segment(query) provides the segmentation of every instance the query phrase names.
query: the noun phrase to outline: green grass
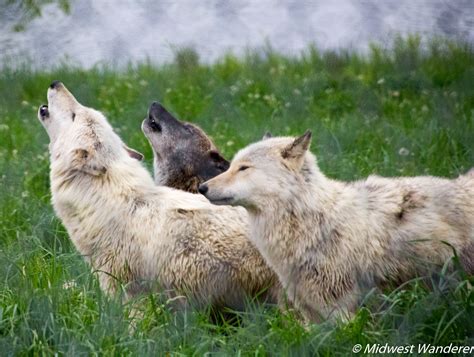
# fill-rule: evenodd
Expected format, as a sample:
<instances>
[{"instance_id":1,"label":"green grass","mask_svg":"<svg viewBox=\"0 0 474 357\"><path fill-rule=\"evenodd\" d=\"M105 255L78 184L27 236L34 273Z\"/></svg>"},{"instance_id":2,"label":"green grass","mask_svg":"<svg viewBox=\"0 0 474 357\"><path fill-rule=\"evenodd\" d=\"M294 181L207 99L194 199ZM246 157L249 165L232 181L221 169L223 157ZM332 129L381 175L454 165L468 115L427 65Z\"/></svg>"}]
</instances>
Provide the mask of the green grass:
<instances>
[{"instance_id":1,"label":"green grass","mask_svg":"<svg viewBox=\"0 0 474 357\"><path fill-rule=\"evenodd\" d=\"M321 53L312 47L297 58L282 57L269 49L260 54L250 53L243 58L225 56L212 65L201 64L194 52L187 50L179 53L174 63L157 67L146 63L119 70L100 67L89 70L64 67L49 71L33 71L28 68L0 70L0 354L43 355L56 353L122 355L202 354L209 352L220 355L325 355L350 353L353 344L384 343L403 345L420 343L474 345L474 305L473 278L457 272L446 272L429 278L414 280L394 290L371 293L352 321L302 327L291 314L282 314L275 308L249 304L236 323L213 323L208 312L174 312L158 297L144 297L145 316L130 330L130 307L101 294L96 278L74 249L64 229L54 215L50 202L48 167L47 136L36 118L37 107L46 101L46 88L53 79L61 79L83 104L102 110L126 142L144 153L150 167L152 154L139 126L152 100L159 100L180 118L196 122L211 134L228 159L240 148L259 139L267 129L275 135L294 135L312 128L314 136L312 148L323 171L331 177L347 180L358 179L372 173L389 176L426 174L453 177L474 167L474 50L467 45L438 40L423 48L416 37L406 40L396 39L389 49L374 47L366 57L349 52Z\"/></svg>"}]
</instances>

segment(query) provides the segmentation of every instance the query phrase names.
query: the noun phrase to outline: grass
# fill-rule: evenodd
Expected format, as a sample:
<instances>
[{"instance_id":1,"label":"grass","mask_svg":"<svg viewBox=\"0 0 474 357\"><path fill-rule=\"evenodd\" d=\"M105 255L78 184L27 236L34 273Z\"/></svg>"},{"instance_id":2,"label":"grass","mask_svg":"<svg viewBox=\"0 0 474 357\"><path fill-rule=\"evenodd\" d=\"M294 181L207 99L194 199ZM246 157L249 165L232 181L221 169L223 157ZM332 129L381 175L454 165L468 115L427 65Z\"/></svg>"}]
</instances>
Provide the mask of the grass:
<instances>
[{"instance_id":1,"label":"grass","mask_svg":"<svg viewBox=\"0 0 474 357\"><path fill-rule=\"evenodd\" d=\"M228 159L240 148L260 138L267 129L275 135L300 134L309 127L314 133L312 151L316 153L322 170L329 176L346 180L358 179L373 173L389 176L426 174L454 177L474 167L474 50L468 45L437 40L424 47L416 36L405 40L396 39L390 48L373 47L366 57L349 52L323 53L312 47L298 57L284 57L268 49L238 59L228 54L212 65L202 64L192 50L178 52L175 62L157 67L149 63L135 64L121 70L101 67L85 70L65 66L49 71L32 71L28 67L0 69L0 355L94 354L115 355L211 354L222 355L336 355L350 353L354 344L393 344L474 345L474 307L473 276L447 270L430 277L416 279L396 289L371 292L351 322L326 323L302 327L291 314L282 314L274 307L250 304L235 323L213 323L206 311L174 312L157 296L143 298L144 318L137 321L134 331L130 329L130 307L101 293L95 276L75 251L63 227L55 217L50 202L48 167L47 136L36 118L37 107L46 101L46 88L53 79L61 79L84 104L102 110L126 142L144 153L150 168L152 153L139 127L151 101L158 100L181 118L196 122L212 135Z\"/></svg>"}]
</instances>

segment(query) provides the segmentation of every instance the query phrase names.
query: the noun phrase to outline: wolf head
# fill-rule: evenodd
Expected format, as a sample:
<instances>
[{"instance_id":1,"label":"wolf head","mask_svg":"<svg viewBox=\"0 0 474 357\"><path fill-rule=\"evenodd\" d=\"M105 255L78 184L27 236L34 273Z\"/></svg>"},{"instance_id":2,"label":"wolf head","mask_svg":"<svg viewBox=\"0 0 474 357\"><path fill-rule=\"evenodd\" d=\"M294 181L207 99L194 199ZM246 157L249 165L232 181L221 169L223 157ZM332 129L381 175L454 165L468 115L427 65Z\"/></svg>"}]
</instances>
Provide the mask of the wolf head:
<instances>
[{"instance_id":1,"label":"wolf head","mask_svg":"<svg viewBox=\"0 0 474 357\"><path fill-rule=\"evenodd\" d=\"M104 174L113 162L124 157L141 160L143 155L127 147L115 133L103 115L96 110L82 106L61 82L55 81L50 86L47 93L48 105L41 105L38 111L38 117L50 137L50 149L52 160L62 164L62 170L81 174L97 176Z\"/></svg>"},{"instance_id":2,"label":"wolf head","mask_svg":"<svg viewBox=\"0 0 474 357\"><path fill-rule=\"evenodd\" d=\"M265 138L262 141L252 144L238 152L232 162L228 171L206 182L200 186L199 191L215 204L241 205L250 210L259 210L264 208L266 204L276 197L291 196L295 191L306 183L311 181L315 173L319 171L316 165L314 156L308 151L311 140L311 131L307 132L301 136L296 138L287 137Z\"/></svg>"},{"instance_id":3,"label":"wolf head","mask_svg":"<svg viewBox=\"0 0 474 357\"><path fill-rule=\"evenodd\" d=\"M209 137L198 127L192 124L179 121L160 104L155 101L150 107L147 115L142 124L142 130L152 146L154 154L155 183L193 192L197 192L199 184L227 170L229 166L229 162L223 158Z\"/></svg>"}]
</instances>

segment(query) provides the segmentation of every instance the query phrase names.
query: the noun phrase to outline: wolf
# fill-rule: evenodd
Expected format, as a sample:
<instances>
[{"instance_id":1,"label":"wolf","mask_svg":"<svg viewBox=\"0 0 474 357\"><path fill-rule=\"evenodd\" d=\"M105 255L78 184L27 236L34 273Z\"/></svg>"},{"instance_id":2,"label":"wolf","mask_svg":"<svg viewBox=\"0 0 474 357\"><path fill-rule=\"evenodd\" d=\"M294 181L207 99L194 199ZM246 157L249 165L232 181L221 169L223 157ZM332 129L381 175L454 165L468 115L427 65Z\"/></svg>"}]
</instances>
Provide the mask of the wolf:
<instances>
[{"instance_id":1,"label":"wolf","mask_svg":"<svg viewBox=\"0 0 474 357\"><path fill-rule=\"evenodd\" d=\"M229 162L221 154L213 142L202 129L191 123L179 121L159 103L155 102L150 109L150 115L142 121L142 131L147 138L153 150L153 160L155 183L159 185L163 185L189 192L197 193L199 185L225 171L229 168Z\"/></svg>"},{"instance_id":2,"label":"wolf","mask_svg":"<svg viewBox=\"0 0 474 357\"><path fill-rule=\"evenodd\" d=\"M38 116L50 137L50 181L54 210L66 228L77 250L98 274L100 286L107 294L114 294L123 289L127 298L159 289L186 305L192 302L196 307L208 306L241 309L248 296L256 296L270 286L277 286L277 278L248 239L248 220L242 208L214 206L202 196L156 185L140 161L142 155L126 146L101 113L80 104L61 82L54 81L47 91L48 104L39 107Z\"/></svg>"},{"instance_id":3,"label":"wolf","mask_svg":"<svg viewBox=\"0 0 474 357\"><path fill-rule=\"evenodd\" d=\"M320 171L315 157L309 150L312 133L308 131L303 136L271 138L252 144L238 152L232 161L228 171L202 184L199 189L212 203L246 207L249 213L252 231L250 237L271 267L276 271L288 297L306 318L313 321L329 318L349 318L357 306L359 297L368 288L403 282L442 265L453 256L453 250L458 252L460 261L467 273L474 274L474 174L463 175L455 179L432 177L411 177L389 178L370 176L363 181L343 182L328 178Z\"/></svg>"},{"instance_id":4,"label":"wolf","mask_svg":"<svg viewBox=\"0 0 474 357\"><path fill-rule=\"evenodd\" d=\"M149 142L153 152L153 161L155 184L162 185L197 194L199 185L225 171L229 168L230 163L221 154L209 136L198 126L187 122L183 122L176 118L162 105L158 102L153 102L149 108L148 115L142 122L142 131ZM266 274L273 279L269 282L270 292L268 301L279 304L280 308L285 309L289 307L277 278L275 274ZM245 216L241 218L248 221L248 214L244 210L240 212ZM258 251L253 247L252 257L259 255Z\"/></svg>"}]
</instances>

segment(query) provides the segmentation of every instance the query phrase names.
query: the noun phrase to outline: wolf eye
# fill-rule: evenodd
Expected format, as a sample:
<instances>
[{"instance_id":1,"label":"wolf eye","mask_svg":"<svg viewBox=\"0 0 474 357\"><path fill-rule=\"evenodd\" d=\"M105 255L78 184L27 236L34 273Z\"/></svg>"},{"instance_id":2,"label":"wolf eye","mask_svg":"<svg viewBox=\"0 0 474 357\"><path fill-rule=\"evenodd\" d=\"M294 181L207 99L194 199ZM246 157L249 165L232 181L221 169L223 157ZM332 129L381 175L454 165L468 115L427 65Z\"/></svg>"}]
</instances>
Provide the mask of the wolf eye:
<instances>
[{"instance_id":1,"label":"wolf eye","mask_svg":"<svg viewBox=\"0 0 474 357\"><path fill-rule=\"evenodd\" d=\"M243 165L239 167L238 171L244 171L248 169L249 167L250 169L250 167L246 165Z\"/></svg>"},{"instance_id":2,"label":"wolf eye","mask_svg":"<svg viewBox=\"0 0 474 357\"><path fill-rule=\"evenodd\" d=\"M76 115L75 113L72 113L72 121L74 122Z\"/></svg>"}]
</instances>

